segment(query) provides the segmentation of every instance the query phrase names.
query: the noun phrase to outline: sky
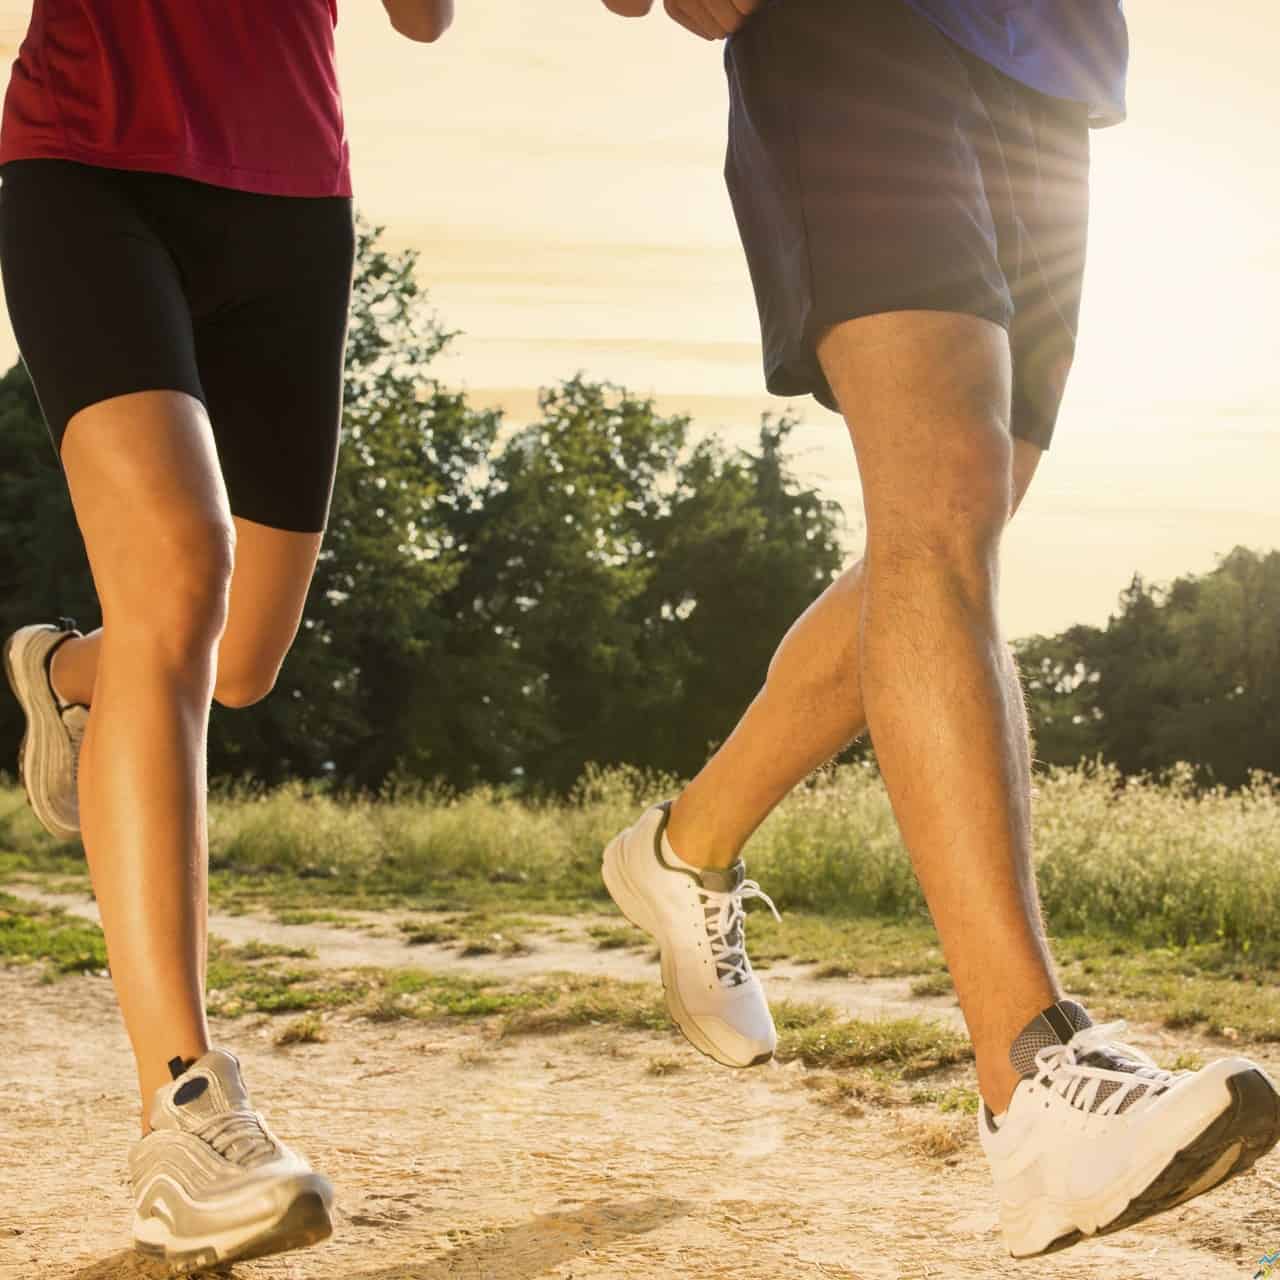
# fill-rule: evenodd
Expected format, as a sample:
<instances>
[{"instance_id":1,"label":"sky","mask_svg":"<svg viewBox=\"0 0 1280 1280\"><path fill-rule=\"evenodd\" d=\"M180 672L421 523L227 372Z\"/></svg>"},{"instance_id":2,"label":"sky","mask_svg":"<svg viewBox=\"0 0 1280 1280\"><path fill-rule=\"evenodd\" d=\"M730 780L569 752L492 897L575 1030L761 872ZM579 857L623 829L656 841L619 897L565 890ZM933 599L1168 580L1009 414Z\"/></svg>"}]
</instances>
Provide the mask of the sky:
<instances>
[{"instance_id":1,"label":"sky","mask_svg":"<svg viewBox=\"0 0 1280 1280\"><path fill-rule=\"evenodd\" d=\"M861 528L857 475L843 422L813 402L764 395L754 303L721 176L726 103L720 46L702 43L657 13L638 23L612 17L597 0L458 0L456 25L438 45L416 46L393 33L377 0L339 0L339 55L358 204L392 246L418 249L420 276L447 327L464 331L438 372L519 422L533 413L537 389L580 370L656 396L662 409L692 413L697 428L749 446L762 412L794 407L804 420L794 437L799 473L845 507L852 554ZM1080 349L1054 443L1005 542L1001 611L1011 635L1056 631L1075 622L1103 623L1135 571L1157 581L1208 569L1234 545L1280 548L1280 326L1275 318L1280 279L1280 148L1276 146L1274 94L1280 23L1270 0L1234 0L1220 15L1188 0L1127 0L1133 50L1128 123L1093 135L1093 220ZM30 3L0 0L0 74L24 30ZM0 319L0 362L17 352L6 323Z\"/></svg>"}]
</instances>

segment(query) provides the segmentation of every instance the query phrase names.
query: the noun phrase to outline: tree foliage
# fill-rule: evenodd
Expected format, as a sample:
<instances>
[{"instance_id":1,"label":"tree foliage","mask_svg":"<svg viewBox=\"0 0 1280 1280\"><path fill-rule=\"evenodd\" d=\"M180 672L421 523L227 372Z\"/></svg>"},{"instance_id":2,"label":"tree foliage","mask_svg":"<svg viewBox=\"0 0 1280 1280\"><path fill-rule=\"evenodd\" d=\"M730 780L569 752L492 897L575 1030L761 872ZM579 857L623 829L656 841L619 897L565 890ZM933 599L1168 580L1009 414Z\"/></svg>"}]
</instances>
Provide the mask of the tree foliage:
<instances>
[{"instance_id":1,"label":"tree foliage","mask_svg":"<svg viewBox=\"0 0 1280 1280\"><path fill-rule=\"evenodd\" d=\"M698 767L709 740L726 734L764 676L769 654L795 615L825 586L840 565L838 509L794 480L784 452L792 420L763 420L756 453L691 440L689 420L660 415L651 401L576 376L541 394L538 420L518 431L444 386L432 371L451 340L414 281L415 255L387 253L373 230L362 227L346 363L343 439L330 526L297 641L271 698L244 712L215 709L210 736L210 771L274 782L290 776L329 776L349 786L376 787L393 777L439 780L458 787L491 780L566 790L589 762L627 762L683 773ZM92 586L61 476L21 365L0 380L0 498L8 536L0 541L0 624L6 629L66 612L90 627L98 620ZM17 707L4 700L0 733L14 747L22 729Z\"/></svg>"},{"instance_id":2,"label":"tree foliage","mask_svg":"<svg viewBox=\"0 0 1280 1280\"><path fill-rule=\"evenodd\" d=\"M1018 645L1039 757L1047 763L1067 763L1100 755L1127 773L1158 773L1181 761L1197 765L1201 780L1234 787L1248 781L1251 770L1280 774L1280 551L1261 553L1237 546L1206 575L1181 577L1166 587L1156 587L1135 576L1105 628L1077 626L1055 637L1035 637Z\"/></svg>"},{"instance_id":3,"label":"tree foliage","mask_svg":"<svg viewBox=\"0 0 1280 1280\"><path fill-rule=\"evenodd\" d=\"M563 792L589 763L632 763L687 776L730 729L765 675L769 656L791 621L828 583L842 560L836 507L796 481L786 454L791 418L764 419L751 452L693 438L687 418L659 415L652 401L577 376L541 393L537 421L517 430L442 384L433 371L451 341L416 284L414 254L390 254L362 227L347 357L343 438L331 522L298 639L272 697L246 712L215 709L210 738L211 772L273 782L298 775L374 789L393 777L441 781L455 787L495 781ZM1040 759L1054 764L1101 756L1128 773L1160 771L1182 760L1197 764L1202 780L1237 786L1255 769L1280 773L1280 554L1235 549L1212 572L1157 588L1135 576L1106 627L1079 626L1017 644ZM65 614L95 626L97 603L65 486L25 370L17 364L0 382L0 629ZM0 698L0 751L14 751L23 728L17 705Z\"/></svg>"}]
</instances>

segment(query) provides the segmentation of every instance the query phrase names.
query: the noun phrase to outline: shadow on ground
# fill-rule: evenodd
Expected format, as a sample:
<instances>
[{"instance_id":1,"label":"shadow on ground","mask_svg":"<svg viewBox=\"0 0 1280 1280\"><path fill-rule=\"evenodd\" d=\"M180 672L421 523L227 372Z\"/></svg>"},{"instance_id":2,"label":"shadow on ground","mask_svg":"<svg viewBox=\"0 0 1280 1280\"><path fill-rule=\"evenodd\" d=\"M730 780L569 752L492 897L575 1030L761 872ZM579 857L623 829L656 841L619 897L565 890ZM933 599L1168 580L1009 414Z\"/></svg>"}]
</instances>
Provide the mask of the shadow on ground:
<instances>
[{"instance_id":1,"label":"shadow on ground","mask_svg":"<svg viewBox=\"0 0 1280 1280\"><path fill-rule=\"evenodd\" d=\"M421 1257L360 1271L342 1268L342 1280L455 1280L459 1277L474 1277L478 1280L532 1280L563 1263L593 1251L606 1248L626 1238L650 1232L684 1216L692 1206L687 1202L668 1198L653 1197L632 1201L598 1201L574 1210L539 1215L525 1222L491 1230L453 1233L458 1243L448 1248L424 1243ZM78 1270L69 1280L165 1280L167 1269L130 1251L121 1251ZM207 1272L207 1277L249 1278L248 1266ZM339 1275L337 1270L324 1268L324 1245L313 1255L322 1274ZM405 1252L403 1236L389 1247Z\"/></svg>"},{"instance_id":2,"label":"shadow on ground","mask_svg":"<svg viewBox=\"0 0 1280 1280\"><path fill-rule=\"evenodd\" d=\"M132 1250L123 1250L84 1267L70 1276L68 1280L168 1280L169 1273L166 1267L159 1263L145 1259ZM220 1274L230 1279L232 1272L225 1271L221 1273L207 1273L211 1280Z\"/></svg>"},{"instance_id":3,"label":"shadow on ground","mask_svg":"<svg viewBox=\"0 0 1280 1280\"><path fill-rule=\"evenodd\" d=\"M575 1210L539 1215L526 1222L498 1229L465 1233L452 1248L428 1247L420 1259L351 1273L349 1280L451 1280L457 1277L499 1277L503 1280L532 1280L567 1261L610 1246L626 1238L652 1231L684 1216L692 1206L686 1201L654 1197L633 1201L597 1201Z\"/></svg>"}]
</instances>

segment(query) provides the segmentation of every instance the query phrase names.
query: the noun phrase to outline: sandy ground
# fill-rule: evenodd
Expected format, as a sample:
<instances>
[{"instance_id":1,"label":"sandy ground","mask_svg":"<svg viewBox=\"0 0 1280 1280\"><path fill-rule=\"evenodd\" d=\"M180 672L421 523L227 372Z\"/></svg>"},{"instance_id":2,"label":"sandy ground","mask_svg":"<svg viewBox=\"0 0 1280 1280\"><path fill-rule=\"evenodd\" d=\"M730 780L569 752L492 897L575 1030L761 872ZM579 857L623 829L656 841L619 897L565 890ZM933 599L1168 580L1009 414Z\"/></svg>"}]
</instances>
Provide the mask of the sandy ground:
<instances>
[{"instance_id":1,"label":"sandy ground","mask_svg":"<svg viewBox=\"0 0 1280 1280\"><path fill-rule=\"evenodd\" d=\"M1262 1253L1280 1249L1280 1159L1269 1157L1251 1176L1140 1228L1030 1263L1012 1263L999 1242L983 1158L973 1140L945 1160L919 1154L911 1136L937 1113L870 1109L856 1118L824 1106L796 1064L733 1074L708 1063L676 1038L599 1028L583 1034L500 1040L487 1027L370 1023L336 1017L327 1043L281 1049L272 1044L281 1022L249 1019L215 1024L215 1037L238 1048L257 1100L274 1126L334 1179L339 1194L335 1237L314 1250L233 1268L238 1280L480 1280L684 1280L915 1280L1006 1275L1089 1280L1249 1280ZM0 971L0 1280L154 1280L163 1273L127 1250L130 1207L123 1163L136 1117L131 1061L106 979L79 975L47 986L31 968ZM320 963L463 965L446 952L319 926L288 927L236 916L213 921L222 936L314 944ZM913 1010L954 1020L947 1001L911 1001L903 984L832 983L779 971L768 978L773 989L821 996L860 1014ZM527 966L652 977L653 967L641 956L598 952L571 941L541 944L533 956L465 963L505 973ZM1134 1038L1154 1046L1169 1042L1167 1035L1146 1027ZM654 1059L680 1063L671 1074L652 1075Z\"/></svg>"}]
</instances>

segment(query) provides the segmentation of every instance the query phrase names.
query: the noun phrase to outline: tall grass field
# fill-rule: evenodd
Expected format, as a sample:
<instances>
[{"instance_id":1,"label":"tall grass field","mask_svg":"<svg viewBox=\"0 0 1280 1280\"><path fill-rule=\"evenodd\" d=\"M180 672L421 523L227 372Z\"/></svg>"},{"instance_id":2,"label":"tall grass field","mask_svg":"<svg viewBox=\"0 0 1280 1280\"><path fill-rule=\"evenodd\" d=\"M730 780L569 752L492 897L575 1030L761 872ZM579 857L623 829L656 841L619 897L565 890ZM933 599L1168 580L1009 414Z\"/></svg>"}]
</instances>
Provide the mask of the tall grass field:
<instances>
[{"instance_id":1,"label":"tall grass field","mask_svg":"<svg viewBox=\"0 0 1280 1280\"><path fill-rule=\"evenodd\" d=\"M437 903L503 898L578 908L604 899L598 873L601 847L647 803L670 793L674 783L619 769L589 772L568 800L538 803L488 788L456 796L406 789L376 798L343 798L296 783L270 792L215 791L210 802L211 857L215 898L227 906L256 886L276 900L296 891L307 901ZM1160 779L1125 779L1106 766L1082 766L1038 775L1033 806L1038 877L1046 917L1052 933L1103 931L1158 945L1216 942L1246 952L1280 945L1280 779L1257 774L1247 788L1232 792L1195 790L1190 769L1177 769ZM821 773L786 801L755 836L747 850L748 868L784 910L902 920L921 918L925 911L881 781L873 767L850 765ZM79 874L84 867L78 846L55 846L33 822L17 786L0 786L0 875L23 870Z\"/></svg>"}]
</instances>

